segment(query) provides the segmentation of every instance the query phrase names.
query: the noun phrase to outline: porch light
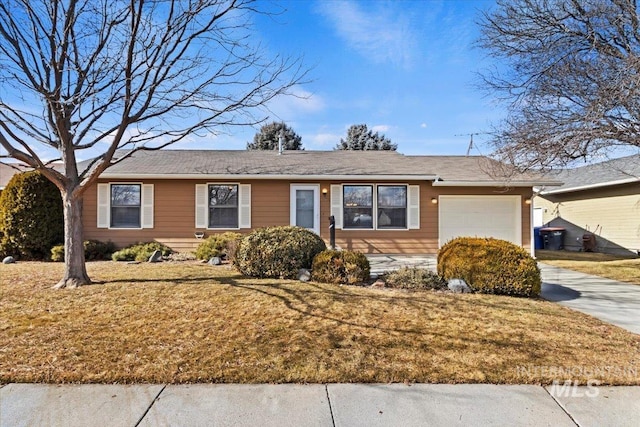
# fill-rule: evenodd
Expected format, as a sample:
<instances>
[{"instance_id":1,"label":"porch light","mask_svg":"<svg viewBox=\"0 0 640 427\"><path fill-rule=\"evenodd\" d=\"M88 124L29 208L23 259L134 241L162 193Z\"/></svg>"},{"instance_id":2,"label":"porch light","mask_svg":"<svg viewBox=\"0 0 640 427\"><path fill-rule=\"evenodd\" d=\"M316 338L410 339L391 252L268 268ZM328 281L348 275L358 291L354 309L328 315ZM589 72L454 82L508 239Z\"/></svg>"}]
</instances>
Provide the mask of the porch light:
<instances>
[{"instance_id":1,"label":"porch light","mask_svg":"<svg viewBox=\"0 0 640 427\"><path fill-rule=\"evenodd\" d=\"M328 192L328 189L327 188L323 188L322 191L323 196L326 196Z\"/></svg>"},{"instance_id":2,"label":"porch light","mask_svg":"<svg viewBox=\"0 0 640 427\"><path fill-rule=\"evenodd\" d=\"M431 202L432 204L436 204L438 203L438 199L434 197L435 198L431 198Z\"/></svg>"},{"instance_id":3,"label":"porch light","mask_svg":"<svg viewBox=\"0 0 640 427\"><path fill-rule=\"evenodd\" d=\"M525 204L530 205L532 202L531 198L526 198L525 200Z\"/></svg>"}]
</instances>

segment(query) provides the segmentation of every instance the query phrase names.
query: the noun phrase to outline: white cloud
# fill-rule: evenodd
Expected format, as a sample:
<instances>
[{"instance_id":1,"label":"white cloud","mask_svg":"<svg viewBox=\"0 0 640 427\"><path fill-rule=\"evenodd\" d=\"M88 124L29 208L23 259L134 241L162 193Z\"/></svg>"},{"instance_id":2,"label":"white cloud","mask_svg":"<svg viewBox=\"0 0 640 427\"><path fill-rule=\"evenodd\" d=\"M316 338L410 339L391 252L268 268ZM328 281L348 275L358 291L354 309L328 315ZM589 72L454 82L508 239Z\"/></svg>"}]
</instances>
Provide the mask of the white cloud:
<instances>
[{"instance_id":1,"label":"white cloud","mask_svg":"<svg viewBox=\"0 0 640 427\"><path fill-rule=\"evenodd\" d=\"M420 126L422 128L427 128L427 124L425 123L421 123Z\"/></svg>"},{"instance_id":2,"label":"white cloud","mask_svg":"<svg viewBox=\"0 0 640 427\"><path fill-rule=\"evenodd\" d=\"M390 126L388 125L376 125L371 128L371 129L373 132L377 132L382 133L387 132L390 128Z\"/></svg>"},{"instance_id":3,"label":"white cloud","mask_svg":"<svg viewBox=\"0 0 640 427\"><path fill-rule=\"evenodd\" d=\"M405 67L411 67L413 60L413 56L417 49L416 31L411 28L411 20L409 15L401 12L395 8L393 3L376 3L366 2L366 8L361 4L350 1L321 2L318 11L332 23L339 36L345 40L350 47L377 64L388 62Z\"/></svg>"},{"instance_id":4,"label":"white cloud","mask_svg":"<svg viewBox=\"0 0 640 427\"><path fill-rule=\"evenodd\" d=\"M312 149L323 149L321 150L331 149L335 147L342 137L343 136L330 133L320 133L315 135L310 138L311 142L307 148Z\"/></svg>"},{"instance_id":5,"label":"white cloud","mask_svg":"<svg viewBox=\"0 0 640 427\"><path fill-rule=\"evenodd\" d=\"M306 90L299 86L295 86L290 91L290 95L286 95L280 96L271 101L267 107L270 113L274 116L272 119L277 120L281 120L285 122L290 122L295 120L295 118L301 114L315 113L323 110L326 105L324 100L320 95L314 94Z\"/></svg>"}]
</instances>

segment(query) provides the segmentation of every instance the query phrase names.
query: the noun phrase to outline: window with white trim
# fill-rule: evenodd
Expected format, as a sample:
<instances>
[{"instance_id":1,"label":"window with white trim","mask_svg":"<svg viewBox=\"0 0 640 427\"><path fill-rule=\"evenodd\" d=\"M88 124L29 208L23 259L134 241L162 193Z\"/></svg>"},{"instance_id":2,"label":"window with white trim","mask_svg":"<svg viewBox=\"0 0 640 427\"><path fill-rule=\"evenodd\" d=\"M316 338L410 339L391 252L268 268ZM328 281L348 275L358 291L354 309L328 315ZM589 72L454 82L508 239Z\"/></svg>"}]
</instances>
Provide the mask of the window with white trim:
<instances>
[{"instance_id":1,"label":"window with white trim","mask_svg":"<svg viewBox=\"0 0 640 427\"><path fill-rule=\"evenodd\" d=\"M209 222L207 227L213 229L217 228L228 229L239 228L238 184L212 184L208 186Z\"/></svg>"},{"instance_id":2,"label":"window with white trim","mask_svg":"<svg viewBox=\"0 0 640 427\"><path fill-rule=\"evenodd\" d=\"M97 184L97 228L126 229L141 229L154 228L154 184L124 182Z\"/></svg>"},{"instance_id":3,"label":"window with white trim","mask_svg":"<svg viewBox=\"0 0 640 427\"><path fill-rule=\"evenodd\" d=\"M343 185L343 228L364 229L373 229L373 185Z\"/></svg>"},{"instance_id":4,"label":"window with white trim","mask_svg":"<svg viewBox=\"0 0 640 427\"><path fill-rule=\"evenodd\" d=\"M141 228L141 184L112 184L110 188L110 228Z\"/></svg>"},{"instance_id":5,"label":"window with white trim","mask_svg":"<svg viewBox=\"0 0 640 427\"><path fill-rule=\"evenodd\" d=\"M377 185L377 229L407 229L407 185Z\"/></svg>"},{"instance_id":6,"label":"window with white trim","mask_svg":"<svg viewBox=\"0 0 640 427\"><path fill-rule=\"evenodd\" d=\"M335 219L336 229L398 230L420 229L420 186L405 184L332 184L330 205L331 209L331 214Z\"/></svg>"}]
</instances>

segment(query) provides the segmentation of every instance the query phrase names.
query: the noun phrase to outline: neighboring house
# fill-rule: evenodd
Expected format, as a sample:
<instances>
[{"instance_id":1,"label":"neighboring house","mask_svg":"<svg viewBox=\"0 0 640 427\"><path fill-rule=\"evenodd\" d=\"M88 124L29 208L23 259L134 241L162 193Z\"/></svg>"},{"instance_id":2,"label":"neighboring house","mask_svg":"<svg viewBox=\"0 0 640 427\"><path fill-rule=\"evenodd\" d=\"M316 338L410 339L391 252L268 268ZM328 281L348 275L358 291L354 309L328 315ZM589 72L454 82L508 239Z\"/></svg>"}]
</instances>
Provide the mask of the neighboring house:
<instances>
[{"instance_id":1,"label":"neighboring house","mask_svg":"<svg viewBox=\"0 0 640 427\"><path fill-rule=\"evenodd\" d=\"M157 151L139 151L104 171L97 184L85 193L83 220L87 239L110 240L119 246L144 241L159 241L179 251L193 250L200 241L195 237L231 230L245 233L260 226L297 225L311 229L329 242L329 216L335 217L337 247L371 253L436 253L439 247L456 236L491 236L508 240L529 249L532 241L531 202L534 186L560 184L552 180L522 174L505 179L493 178L492 174L502 170L500 165L483 157L445 156L407 156L391 151L286 151L280 154L276 151L161 150Z\"/></svg>"},{"instance_id":2,"label":"neighboring house","mask_svg":"<svg viewBox=\"0 0 640 427\"><path fill-rule=\"evenodd\" d=\"M594 233L596 237L596 251L617 254L638 254L640 250L640 155L633 155L596 164L564 170L554 177L563 182L563 186L552 188L542 188L538 197L534 197L534 225L546 225L566 228L564 243L567 250L581 250L583 245L583 234Z\"/></svg>"},{"instance_id":3,"label":"neighboring house","mask_svg":"<svg viewBox=\"0 0 640 427\"><path fill-rule=\"evenodd\" d=\"M0 195L12 177L17 173L27 170L23 165L19 164L7 164L0 162Z\"/></svg>"}]
</instances>

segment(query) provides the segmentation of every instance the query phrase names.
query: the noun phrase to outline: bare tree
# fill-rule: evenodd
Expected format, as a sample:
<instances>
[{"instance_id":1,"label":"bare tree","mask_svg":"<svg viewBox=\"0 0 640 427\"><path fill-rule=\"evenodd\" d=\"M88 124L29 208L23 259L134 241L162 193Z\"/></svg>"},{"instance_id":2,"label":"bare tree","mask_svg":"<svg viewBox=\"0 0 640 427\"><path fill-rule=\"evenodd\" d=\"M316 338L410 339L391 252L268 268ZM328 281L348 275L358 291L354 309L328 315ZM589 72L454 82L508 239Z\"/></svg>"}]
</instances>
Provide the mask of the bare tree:
<instances>
[{"instance_id":1,"label":"bare tree","mask_svg":"<svg viewBox=\"0 0 640 427\"><path fill-rule=\"evenodd\" d=\"M105 169L139 150L160 149L192 135L216 134L229 125L256 124L262 107L275 97L284 94L304 77L300 62L278 56L266 58L262 48L252 40L251 19L260 12L252 0L1 0L0 6L0 144L10 156L39 170L59 188L63 198L65 226L65 274L56 287L74 287L90 283L85 266L82 229L82 205L84 193ZM78 169L78 156L93 159L86 168ZM127 156L115 160L114 153L121 148L130 149ZM53 168L52 160L61 160L62 168Z\"/></svg>"},{"instance_id":2,"label":"bare tree","mask_svg":"<svg viewBox=\"0 0 640 427\"><path fill-rule=\"evenodd\" d=\"M621 148L640 147L640 16L636 0L498 0L496 8L483 14L480 23L482 34L479 43L499 64L494 70L483 72L483 82L491 94L497 94L509 107L507 119L496 127L494 142L497 156L523 168L545 168L562 167L578 159L589 160L595 156L608 155Z\"/></svg>"}]
</instances>

